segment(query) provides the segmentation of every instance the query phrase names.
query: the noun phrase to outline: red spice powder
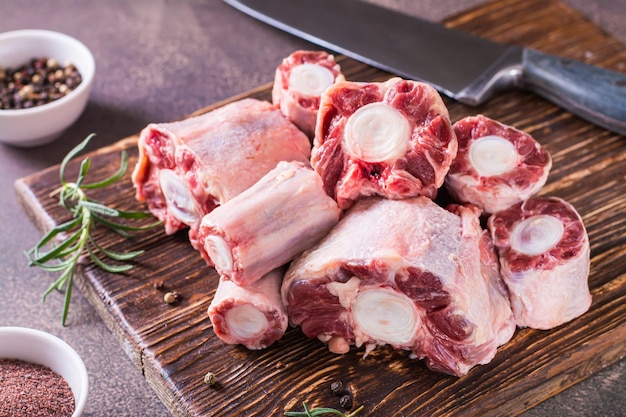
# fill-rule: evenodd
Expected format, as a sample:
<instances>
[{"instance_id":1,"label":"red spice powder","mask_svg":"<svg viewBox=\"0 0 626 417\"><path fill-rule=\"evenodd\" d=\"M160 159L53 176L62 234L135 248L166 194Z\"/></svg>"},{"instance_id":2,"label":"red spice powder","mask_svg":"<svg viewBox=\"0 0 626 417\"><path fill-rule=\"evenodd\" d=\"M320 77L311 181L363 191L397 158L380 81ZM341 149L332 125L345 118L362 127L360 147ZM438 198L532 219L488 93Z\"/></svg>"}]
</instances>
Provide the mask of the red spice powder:
<instances>
[{"instance_id":1,"label":"red spice powder","mask_svg":"<svg viewBox=\"0 0 626 417\"><path fill-rule=\"evenodd\" d=\"M71 417L75 408L73 393L64 378L47 367L19 360L9 359L0 359L0 417Z\"/></svg>"}]
</instances>

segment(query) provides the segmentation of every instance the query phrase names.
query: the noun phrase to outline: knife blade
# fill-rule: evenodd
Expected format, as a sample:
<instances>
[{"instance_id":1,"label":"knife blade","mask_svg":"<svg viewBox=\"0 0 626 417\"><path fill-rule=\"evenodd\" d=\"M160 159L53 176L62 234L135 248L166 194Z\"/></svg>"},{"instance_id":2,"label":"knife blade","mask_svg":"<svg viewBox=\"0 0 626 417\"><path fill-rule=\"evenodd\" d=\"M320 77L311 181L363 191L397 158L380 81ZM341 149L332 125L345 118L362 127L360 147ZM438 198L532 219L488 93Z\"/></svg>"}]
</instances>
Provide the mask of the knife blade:
<instances>
[{"instance_id":1,"label":"knife blade","mask_svg":"<svg viewBox=\"0 0 626 417\"><path fill-rule=\"evenodd\" d=\"M510 88L519 88L534 92L593 124L626 136L626 74L621 73L516 45L501 44L432 22L360 0L224 0L228 4L257 19L320 46L405 78L428 82L440 92L462 103L472 106L482 104L499 92Z\"/></svg>"}]
</instances>

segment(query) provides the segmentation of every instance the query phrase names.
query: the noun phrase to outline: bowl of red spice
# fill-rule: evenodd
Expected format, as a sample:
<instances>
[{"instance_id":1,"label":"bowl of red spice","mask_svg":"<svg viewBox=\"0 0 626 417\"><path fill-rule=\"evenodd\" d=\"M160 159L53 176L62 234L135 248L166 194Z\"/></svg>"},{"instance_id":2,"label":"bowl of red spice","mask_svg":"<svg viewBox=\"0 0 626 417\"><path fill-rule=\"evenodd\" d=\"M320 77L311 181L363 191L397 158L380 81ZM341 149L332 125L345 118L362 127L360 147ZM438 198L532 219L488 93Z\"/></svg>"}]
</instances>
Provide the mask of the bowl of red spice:
<instances>
[{"instance_id":1,"label":"bowl of red spice","mask_svg":"<svg viewBox=\"0 0 626 417\"><path fill-rule=\"evenodd\" d=\"M80 417L85 407L88 393L88 375L83 361L74 349L60 338L39 330L20 327L0 327L0 415L18 415L24 417Z\"/></svg>"},{"instance_id":2,"label":"bowl of red spice","mask_svg":"<svg viewBox=\"0 0 626 417\"><path fill-rule=\"evenodd\" d=\"M86 106L95 73L95 61L91 52L83 43L68 35L54 31L34 29L26 29L0 33L0 143L21 147L30 147L46 144L57 138L80 117Z\"/></svg>"}]
</instances>

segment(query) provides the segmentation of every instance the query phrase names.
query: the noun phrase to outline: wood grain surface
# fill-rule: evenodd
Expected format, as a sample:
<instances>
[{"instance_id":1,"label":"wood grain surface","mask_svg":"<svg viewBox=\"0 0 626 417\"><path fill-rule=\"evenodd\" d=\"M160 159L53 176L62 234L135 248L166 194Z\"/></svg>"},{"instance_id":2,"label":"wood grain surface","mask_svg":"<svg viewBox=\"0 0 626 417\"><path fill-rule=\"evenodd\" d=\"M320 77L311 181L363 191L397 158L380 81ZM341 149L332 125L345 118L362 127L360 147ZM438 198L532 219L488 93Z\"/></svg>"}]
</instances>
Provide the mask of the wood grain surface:
<instances>
[{"instance_id":1,"label":"wood grain surface","mask_svg":"<svg viewBox=\"0 0 626 417\"><path fill-rule=\"evenodd\" d=\"M592 261L589 282L593 297L591 309L580 318L550 331L518 330L512 340L500 349L492 363L474 368L465 377L457 378L433 372L404 353L382 348L363 358L363 350L355 349L344 355L332 355L320 341L307 339L297 328L289 330L283 339L264 351L249 351L242 347L225 345L213 333L206 311L216 288L217 276L189 245L185 232L169 237L159 230L141 234L131 242L100 228L95 233L104 246L114 250L146 249L129 275L110 275L84 262L76 283L174 416L268 416L301 409L301 405L339 407L339 398L328 389L332 382L341 381L352 390L354 404L366 406L361 415L382 416L412 416L517 415L626 355L626 152L626 139L594 126L527 92L506 92L478 108L470 108L446 99L453 121L465 116L481 113L529 132L550 151L555 165L541 194L562 197L574 205L582 216L590 236ZM500 41L528 46L626 73L626 47L559 1L529 0L498 0L448 20L445 24ZM49 193L59 186L58 165L16 181L16 193L26 213L43 233L69 217ZM136 135L92 153L92 179L103 178L117 169L121 150L128 150L131 168L137 158ZM123 209L142 209L135 199L129 171L121 183L91 194L92 198ZM348 79L358 81L381 81L391 76L346 58L338 57ZM163 302L163 294L152 286L158 280L183 295L180 303L171 306ZM227 101L248 97L270 99L270 84ZM216 388L203 385L203 375L210 370L220 381ZM196 113L200 114L225 104L219 103ZM69 167L76 173L76 162Z\"/></svg>"}]
</instances>

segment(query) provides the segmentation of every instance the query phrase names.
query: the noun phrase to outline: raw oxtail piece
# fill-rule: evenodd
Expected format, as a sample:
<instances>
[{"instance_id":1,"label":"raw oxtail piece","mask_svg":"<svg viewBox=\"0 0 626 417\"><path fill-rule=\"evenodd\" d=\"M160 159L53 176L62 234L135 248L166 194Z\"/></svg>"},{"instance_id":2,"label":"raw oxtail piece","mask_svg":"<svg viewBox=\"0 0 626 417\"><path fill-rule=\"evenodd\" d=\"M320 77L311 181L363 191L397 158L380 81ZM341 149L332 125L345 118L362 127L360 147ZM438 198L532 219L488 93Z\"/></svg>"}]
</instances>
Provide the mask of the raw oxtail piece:
<instances>
[{"instance_id":1,"label":"raw oxtail piece","mask_svg":"<svg viewBox=\"0 0 626 417\"><path fill-rule=\"evenodd\" d=\"M284 278L281 291L291 324L300 327L306 336L315 337L328 344L329 351L346 354L352 346L365 346L366 354L379 345L387 344L397 349L409 350L416 358L424 358L431 369L459 376L464 375L475 365L488 363L495 356L497 347L507 342L513 335L515 324L505 289L499 275L497 259L488 232L480 228L480 209L455 205L450 212L424 196L398 200L371 197L358 200L324 239L292 262Z\"/></svg>"},{"instance_id":2,"label":"raw oxtail piece","mask_svg":"<svg viewBox=\"0 0 626 417\"><path fill-rule=\"evenodd\" d=\"M539 198L535 197L491 216L488 221L488 227L499 255L502 277L508 288L512 307L518 326L539 329L550 329L567 322L583 314L589 309L592 299L588 286L588 278L590 266L590 244L582 219L573 206L560 198L552 197Z\"/></svg>"},{"instance_id":3,"label":"raw oxtail piece","mask_svg":"<svg viewBox=\"0 0 626 417\"><path fill-rule=\"evenodd\" d=\"M475 204L489 214L502 210L529 198L538 192L546 182L552 165L551 155L529 134L481 115L461 119L453 125L458 141L458 151L445 181L446 189L458 202Z\"/></svg>"},{"instance_id":4,"label":"raw oxtail piece","mask_svg":"<svg viewBox=\"0 0 626 417\"><path fill-rule=\"evenodd\" d=\"M392 199L400 199L422 195L434 199L457 152L457 142L449 117L448 111L437 91L428 84L397 78L393 78L383 83L337 82L322 94L317 121L311 164L323 179L326 192L337 200L342 209L349 208L354 201L365 196L378 195Z\"/></svg>"},{"instance_id":5,"label":"raw oxtail piece","mask_svg":"<svg viewBox=\"0 0 626 417\"><path fill-rule=\"evenodd\" d=\"M300 162L287 162L283 161L247 190L217 208L203 218L198 229L198 239L201 255L225 278L244 286L250 285L272 270L285 264L318 242L339 220L341 212L335 201L325 193L320 177L308 166Z\"/></svg>"},{"instance_id":6,"label":"raw oxtail piece","mask_svg":"<svg viewBox=\"0 0 626 417\"><path fill-rule=\"evenodd\" d=\"M275 78L272 91L272 101L274 105L278 105L283 114L311 138L314 134L317 115L320 103L320 96L326 89L336 82L345 80L340 67L336 62L334 56L324 51L306 51L298 50L285 58L275 71Z\"/></svg>"},{"instance_id":7,"label":"raw oxtail piece","mask_svg":"<svg viewBox=\"0 0 626 417\"><path fill-rule=\"evenodd\" d=\"M228 344L241 344L251 350L265 349L283 336L288 326L288 318L280 296L280 287L283 275L284 269L277 269L270 272L252 285L245 287L240 286L232 281L221 278L214 297L208 309L208 314L215 333L221 340Z\"/></svg>"},{"instance_id":8,"label":"raw oxtail piece","mask_svg":"<svg viewBox=\"0 0 626 417\"><path fill-rule=\"evenodd\" d=\"M139 157L132 176L137 200L147 202L149 210L164 223L166 233L171 234L186 227L195 226L203 216L248 188L283 160L308 163L310 156L310 143L307 137L268 102L252 99L243 99L204 114L172 123L150 124L142 130L138 141Z\"/></svg>"}]
</instances>

